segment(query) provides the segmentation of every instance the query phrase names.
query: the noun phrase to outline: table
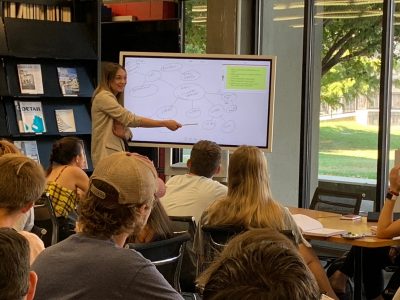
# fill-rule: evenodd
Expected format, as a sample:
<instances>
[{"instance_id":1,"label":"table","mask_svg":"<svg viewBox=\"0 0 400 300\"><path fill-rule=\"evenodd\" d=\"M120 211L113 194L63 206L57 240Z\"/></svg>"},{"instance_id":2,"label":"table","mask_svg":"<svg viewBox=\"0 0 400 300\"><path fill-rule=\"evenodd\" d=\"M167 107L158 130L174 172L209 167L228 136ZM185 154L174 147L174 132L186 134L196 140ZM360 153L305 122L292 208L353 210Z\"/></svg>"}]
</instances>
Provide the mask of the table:
<instances>
[{"instance_id":1,"label":"table","mask_svg":"<svg viewBox=\"0 0 400 300\"><path fill-rule=\"evenodd\" d=\"M316 219L325 218L335 217L339 217L342 215L340 214L330 212L320 211L308 209L293 207L287 207L291 213L292 214L301 214L306 215L312 218Z\"/></svg>"},{"instance_id":2,"label":"table","mask_svg":"<svg viewBox=\"0 0 400 300\"><path fill-rule=\"evenodd\" d=\"M374 236L368 236L358 239L353 240L345 239L339 235L335 236L325 237L306 235L303 236L307 239L328 241L329 242L343 244L348 244L355 247L355 259L354 282L354 299L360 300L362 295L361 291L362 287L362 248L376 248L396 245L400 245L400 240L384 239L380 239ZM306 209L289 207L289 211L293 214L301 213L316 219L322 223L324 227L328 228L343 229L350 232L360 234L370 234L371 232L370 227L377 224L376 222L367 222L366 216L356 220L340 220L340 214L331 213Z\"/></svg>"}]
</instances>

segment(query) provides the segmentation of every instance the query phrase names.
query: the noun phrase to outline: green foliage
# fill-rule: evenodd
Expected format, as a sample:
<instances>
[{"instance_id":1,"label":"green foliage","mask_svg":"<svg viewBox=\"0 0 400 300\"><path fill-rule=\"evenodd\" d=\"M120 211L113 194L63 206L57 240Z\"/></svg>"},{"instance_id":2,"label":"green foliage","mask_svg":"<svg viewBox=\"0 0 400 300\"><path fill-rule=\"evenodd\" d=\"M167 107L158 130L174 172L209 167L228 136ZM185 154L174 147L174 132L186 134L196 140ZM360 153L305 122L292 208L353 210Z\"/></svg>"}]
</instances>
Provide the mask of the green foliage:
<instances>
[{"instance_id":1,"label":"green foliage","mask_svg":"<svg viewBox=\"0 0 400 300\"><path fill-rule=\"evenodd\" d=\"M192 11L193 6L203 5L207 6L207 0L189 0L185 2L185 53L206 53L206 48L207 28L204 23L196 23L192 22L195 17L206 16L206 12L201 13Z\"/></svg>"},{"instance_id":2,"label":"green foliage","mask_svg":"<svg viewBox=\"0 0 400 300\"><path fill-rule=\"evenodd\" d=\"M380 67L382 35L382 4L367 4L363 5L349 5L344 8L341 6L327 6L323 9L325 14L335 13L344 16L346 11L355 18L348 18L324 19L323 27L321 97L321 100L334 108L340 105L340 100L352 101L358 96L362 95L370 98L378 94L380 81ZM395 50L393 54L394 56L394 68L397 68L399 60L399 51ZM400 39L399 30L398 26L395 26L395 46ZM394 85L399 84L398 79Z\"/></svg>"}]
</instances>

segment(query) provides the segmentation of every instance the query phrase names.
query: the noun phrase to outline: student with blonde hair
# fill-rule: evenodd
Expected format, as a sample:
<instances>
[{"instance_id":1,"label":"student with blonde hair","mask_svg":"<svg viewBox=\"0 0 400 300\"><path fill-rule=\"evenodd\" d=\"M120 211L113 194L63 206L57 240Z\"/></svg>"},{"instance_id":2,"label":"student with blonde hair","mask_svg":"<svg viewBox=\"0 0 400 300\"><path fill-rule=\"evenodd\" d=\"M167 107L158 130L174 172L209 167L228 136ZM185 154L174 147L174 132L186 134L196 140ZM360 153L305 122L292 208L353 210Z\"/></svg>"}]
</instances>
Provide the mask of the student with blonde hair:
<instances>
[{"instance_id":1,"label":"student with blonde hair","mask_svg":"<svg viewBox=\"0 0 400 300\"><path fill-rule=\"evenodd\" d=\"M269 176L267 168L267 162L263 152L256 147L248 146L241 146L231 155L229 164L228 175L228 191L227 196L216 201L205 211L201 219L200 224L217 225L226 225L239 226L245 229L260 228L270 228L279 231L288 230L292 230L296 242L299 246L299 252L314 275L322 292L326 292L328 296L337 299L337 298L331 287L325 272L310 245L303 237L299 228L296 224L289 211L273 198L271 192L269 184ZM198 253L198 266L202 269L204 265L212 261L212 249L209 241L199 228L196 235L195 243L193 249Z\"/></svg>"},{"instance_id":2,"label":"student with blonde hair","mask_svg":"<svg viewBox=\"0 0 400 300\"><path fill-rule=\"evenodd\" d=\"M287 237L277 231L269 229L252 229L237 236L231 240L216 261L198 278L197 282L203 293L203 300L221 300L225 299L236 300L259 300L266 299L319 300L321 295L316 280L306 265L295 246Z\"/></svg>"},{"instance_id":3,"label":"student with blonde hair","mask_svg":"<svg viewBox=\"0 0 400 300\"><path fill-rule=\"evenodd\" d=\"M31 209L35 201L42 195L45 185L45 179L44 172L41 166L31 159L20 154L6 154L0 157L0 167L2 179L0 182L0 227L13 227L22 215ZM29 241L31 254L30 258L31 264L36 257L44 248L43 242L35 234L25 231L18 231Z\"/></svg>"},{"instance_id":4,"label":"student with blonde hair","mask_svg":"<svg viewBox=\"0 0 400 300\"><path fill-rule=\"evenodd\" d=\"M14 225L14 228L19 231L22 230L31 231L34 225L34 211L32 207L30 210L23 214L21 216ZM20 150L11 142L8 141L4 139L0 139L0 156L1 156L8 153L21 154Z\"/></svg>"}]
</instances>

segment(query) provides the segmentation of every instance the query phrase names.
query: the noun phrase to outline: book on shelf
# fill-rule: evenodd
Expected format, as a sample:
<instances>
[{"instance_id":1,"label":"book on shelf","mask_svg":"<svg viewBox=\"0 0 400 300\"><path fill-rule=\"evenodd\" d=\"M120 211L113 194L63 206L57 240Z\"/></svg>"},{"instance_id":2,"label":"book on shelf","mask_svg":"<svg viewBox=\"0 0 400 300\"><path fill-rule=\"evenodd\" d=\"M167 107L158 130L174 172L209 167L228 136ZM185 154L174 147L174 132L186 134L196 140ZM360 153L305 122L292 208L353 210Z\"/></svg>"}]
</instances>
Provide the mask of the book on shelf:
<instances>
[{"instance_id":1,"label":"book on shelf","mask_svg":"<svg viewBox=\"0 0 400 300\"><path fill-rule=\"evenodd\" d=\"M39 163L40 163L39 153L38 151L37 142L34 140L30 140L28 141L15 141L13 142L16 147L25 155Z\"/></svg>"},{"instance_id":2,"label":"book on shelf","mask_svg":"<svg viewBox=\"0 0 400 300\"><path fill-rule=\"evenodd\" d=\"M300 228L302 230L303 234L317 236L328 237L336 235L339 235L348 232L345 230L328 228L324 228L322 223L317 220L305 215L301 214L296 214L292 215L296 223Z\"/></svg>"},{"instance_id":3,"label":"book on shelf","mask_svg":"<svg viewBox=\"0 0 400 300\"><path fill-rule=\"evenodd\" d=\"M43 87L41 67L40 64L17 64L18 78L19 78L20 88L22 94L44 94Z\"/></svg>"},{"instance_id":4,"label":"book on shelf","mask_svg":"<svg viewBox=\"0 0 400 300\"><path fill-rule=\"evenodd\" d=\"M130 21L136 21L138 18L135 16L127 15L123 15L121 16L112 16L112 20L113 22Z\"/></svg>"},{"instance_id":5,"label":"book on shelf","mask_svg":"<svg viewBox=\"0 0 400 300\"><path fill-rule=\"evenodd\" d=\"M20 133L24 133L25 132L24 129L22 118L21 112L19 104L19 101L15 100L14 102L16 118L18 126L18 127Z\"/></svg>"},{"instance_id":6,"label":"book on shelf","mask_svg":"<svg viewBox=\"0 0 400 300\"><path fill-rule=\"evenodd\" d=\"M87 170L89 168L88 165L86 153L85 146L83 141L80 142L83 150L83 165L82 169Z\"/></svg>"},{"instance_id":7,"label":"book on shelf","mask_svg":"<svg viewBox=\"0 0 400 300\"><path fill-rule=\"evenodd\" d=\"M76 127L75 122L73 109L56 109L55 112L56 120L59 133L60 132L76 132Z\"/></svg>"},{"instance_id":8,"label":"book on shelf","mask_svg":"<svg viewBox=\"0 0 400 300\"><path fill-rule=\"evenodd\" d=\"M27 133L37 133L37 134L41 133L46 132L46 129L42 105L40 101L19 101L19 105L21 113L21 117L23 124L24 132Z\"/></svg>"},{"instance_id":9,"label":"book on shelf","mask_svg":"<svg viewBox=\"0 0 400 300\"><path fill-rule=\"evenodd\" d=\"M59 81L60 86L63 96L78 96L79 92L79 82L76 68L66 67L57 67L57 69Z\"/></svg>"}]
</instances>

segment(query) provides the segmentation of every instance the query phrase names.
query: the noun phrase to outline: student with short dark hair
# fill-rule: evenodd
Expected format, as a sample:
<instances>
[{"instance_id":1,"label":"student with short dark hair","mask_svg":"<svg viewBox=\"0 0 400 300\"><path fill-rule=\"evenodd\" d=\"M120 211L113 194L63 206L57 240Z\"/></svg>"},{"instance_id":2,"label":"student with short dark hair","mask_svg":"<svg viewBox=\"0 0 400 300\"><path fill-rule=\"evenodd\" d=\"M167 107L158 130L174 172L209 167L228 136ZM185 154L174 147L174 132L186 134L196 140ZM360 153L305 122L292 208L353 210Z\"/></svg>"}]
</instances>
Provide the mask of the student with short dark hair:
<instances>
[{"instance_id":1,"label":"student with short dark hair","mask_svg":"<svg viewBox=\"0 0 400 300\"><path fill-rule=\"evenodd\" d=\"M37 280L37 274L30 270L30 253L29 244L27 240L13 229L9 228L0 228L0 300L12 300L10 299L20 300L25 299L30 300L34 298L35 291Z\"/></svg>"},{"instance_id":2,"label":"student with short dark hair","mask_svg":"<svg viewBox=\"0 0 400 300\"><path fill-rule=\"evenodd\" d=\"M274 230L268 229L252 229L232 239L215 262L213 262L205 272L201 274L197 281L199 285L203 289L203 300L261 300L268 299L317 300L321 299L317 282L292 242L282 234Z\"/></svg>"},{"instance_id":3,"label":"student with short dark hair","mask_svg":"<svg viewBox=\"0 0 400 300\"><path fill-rule=\"evenodd\" d=\"M63 241L46 249L37 259L31 268L38 273L39 280L35 299L149 299L182 299L157 270L154 265L140 254L134 250L123 248L128 236L137 233L145 226L153 205L158 185L158 176L152 163L146 158L137 154L118 152L106 157L98 163L90 179L89 191L85 199L81 201L78 208L79 216L78 220L80 232L71 236Z\"/></svg>"},{"instance_id":4,"label":"student with short dark hair","mask_svg":"<svg viewBox=\"0 0 400 300\"><path fill-rule=\"evenodd\" d=\"M6 154L0 157L0 168L1 172L0 189L0 227L13 227L23 215L31 209L35 201L40 197L44 190L45 184L45 179L44 172L41 166L30 158L20 154ZM30 242L31 264L36 257L44 248L43 241L33 233L25 231L18 231Z\"/></svg>"},{"instance_id":5,"label":"student with short dark hair","mask_svg":"<svg viewBox=\"0 0 400 300\"><path fill-rule=\"evenodd\" d=\"M213 176L219 172L220 168L222 152L221 147L214 142L206 140L201 140L194 144L191 153L190 158L187 163L189 173L184 175L177 175L168 180L166 184L167 189L165 196L161 200L169 216L194 216L197 223L198 222L204 210L216 199L225 196L227 192L226 186L212 179Z\"/></svg>"}]
</instances>

